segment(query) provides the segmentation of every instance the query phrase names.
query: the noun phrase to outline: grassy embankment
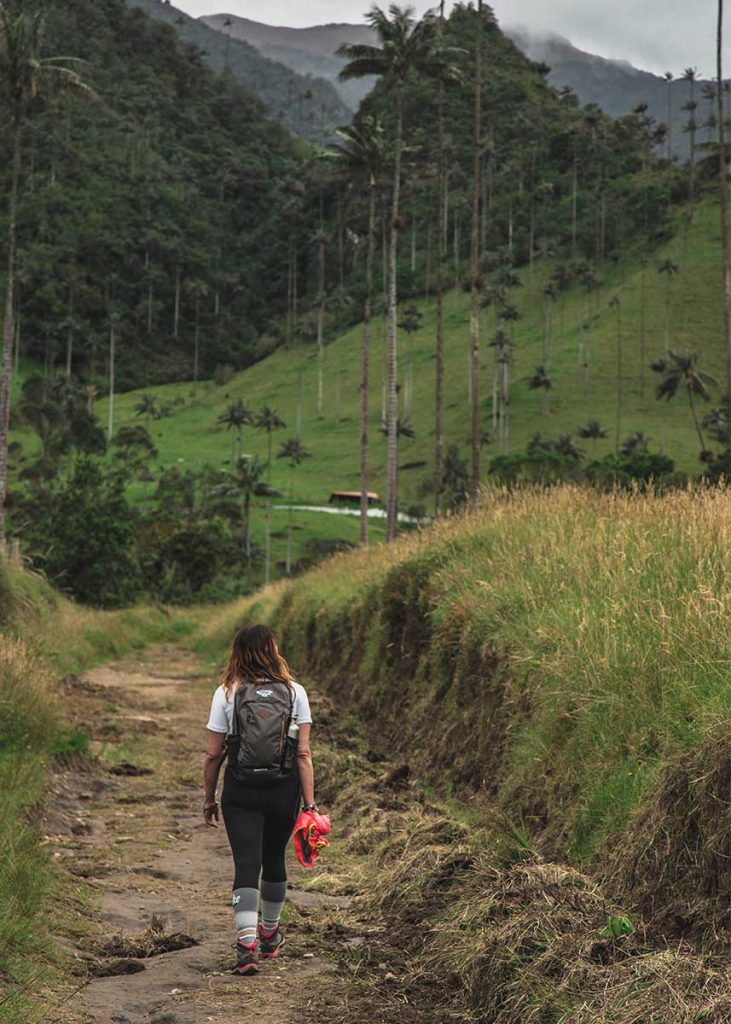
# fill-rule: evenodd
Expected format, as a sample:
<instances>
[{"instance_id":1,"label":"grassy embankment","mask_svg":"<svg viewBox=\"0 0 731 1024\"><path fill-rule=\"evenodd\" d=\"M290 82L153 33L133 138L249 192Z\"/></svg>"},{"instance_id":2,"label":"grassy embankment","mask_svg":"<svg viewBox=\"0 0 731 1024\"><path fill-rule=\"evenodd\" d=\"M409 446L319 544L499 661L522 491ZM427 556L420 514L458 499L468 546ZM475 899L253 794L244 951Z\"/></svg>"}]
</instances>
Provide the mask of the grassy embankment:
<instances>
[{"instance_id":1,"label":"grassy embankment","mask_svg":"<svg viewBox=\"0 0 731 1024\"><path fill-rule=\"evenodd\" d=\"M394 548L339 556L288 585L278 585L216 617L198 644L221 645L239 617L263 617L275 623L288 656L298 670L327 681L335 694L370 726L373 741L438 788L474 787L494 802L529 847L611 877L613 888L675 933L731 936L728 893L729 833L727 791L731 761L727 727L731 711L731 568L731 496L725 493L681 493L665 497L604 496L568 488L545 493L487 496L480 510L404 540Z\"/></svg>"},{"instance_id":2,"label":"grassy embankment","mask_svg":"<svg viewBox=\"0 0 731 1024\"><path fill-rule=\"evenodd\" d=\"M48 943L47 924L49 906L53 905L57 916L63 905L63 885L42 842L40 823L47 790L59 760L87 751L88 737L65 726L53 680L149 643L184 636L195 625L190 612L169 614L160 609L140 608L119 612L100 612L79 608L56 594L40 577L0 567L0 852L0 1022L11 1024L32 1019L24 993L26 988L33 996L54 972L54 953Z\"/></svg>"}]
</instances>

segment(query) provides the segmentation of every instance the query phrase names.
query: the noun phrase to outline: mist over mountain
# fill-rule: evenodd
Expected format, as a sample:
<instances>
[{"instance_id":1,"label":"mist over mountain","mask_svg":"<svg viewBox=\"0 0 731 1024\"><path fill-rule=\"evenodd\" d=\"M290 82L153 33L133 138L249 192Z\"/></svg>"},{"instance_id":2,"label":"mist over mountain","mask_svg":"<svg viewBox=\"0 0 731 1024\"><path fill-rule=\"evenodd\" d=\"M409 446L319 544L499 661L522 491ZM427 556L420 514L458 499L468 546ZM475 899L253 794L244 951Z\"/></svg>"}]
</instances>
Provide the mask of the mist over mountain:
<instances>
[{"instance_id":1,"label":"mist over mountain","mask_svg":"<svg viewBox=\"0 0 731 1024\"><path fill-rule=\"evenodd\" d=\"M334 54L342 42L371 44L376 39L367 25L337 23L301 28L271 26L241 17L222 13L203 17L199 21L216 30L229 33L232 39L246 42L254 46L266 57L284 64L303 75L318 75L332 82L343 100L354 111L373 86L373 79L364 79L347 82L337 82L337 75L345 62Z\"/></svg>"},{"instance_id":2,"label":"mist over mountain","mask_svg":"<svg viewBox=\"0 0 731 1024\"><path fill-rule=\"evenodd\" d=\"M628 62L606 58L580 50L561 35L534 33L526 26L510 26L504 31L530 59L544 63L550 67L548 82L557 89L571 88L583 104L595 103L612 116L617 117L627 113L640 104L647 104L649 113L659 122L671 124L671 149L679 159L686 160L689 155L689 134L682 129L691 116L683 107L691 99L691 87L688 81L677 79L668 84L664 77L637 68ZM703 89L708 82L697 78L694 87L695 100L699 104L695 117L698 127L698 141L705 141L707 134L706 121L714 112L711 99L703 100Z\"/></svg>"},{"instance_id":3,"label":"mist over mountain","mask_svg":"<svg viewBox=\"0 0 731 1024\"><path fill-rule=\"evenodd\" d=\"M262 52L242 34L237 36L218 31L201 20L189 16L164 0L126 0L127 6L140 8L153 18L174 25L182 38L199 49L214 70L221 71L226 67L253 93L265 102L273 116L310 141L319 142L331 135L333 127L350 122L351 110L333 85L313 63L311 68L300 73L294 63L271 58Z\"/></svg>"},{"instance_id":4,"label":"mist over mountain","mask_svg":"<svg viewBox=\"0 0 731 1024\"><path fill-rule=\"evenodd\" d=\"M534 33L529 27L516 25L503 29L529 59L549 65L548 82L558 90L569 86L583 104L595 103L611 116L618 117L630 112L640 104L647 104L649 114L659 122L667 123L670 103L671 138L672 151L681 161L689 157L689 137L682 127L688 122L689 114L683 107L690 100L690 83L679 79L668 84L663 77L637 68L627 61L611 59L583 51L559 34ZM341 42L372 43L375 37L366 25L341 23L299 28L272 26L242 17L222 13L200 18L200 22L213 29L228 33L233 41L253 45L263 55L288 67L301 75L318 75L330 81L348 107L354 110L373 86L370 79L342 83L336 79L343 61L334 54ZM695 85L695 98L699 105L695 117L698 124L697 140L703 142L706 137L705 123L711 113L710 102L702 99L704 81L698 80Z\"/></svg>"}]
</instances>

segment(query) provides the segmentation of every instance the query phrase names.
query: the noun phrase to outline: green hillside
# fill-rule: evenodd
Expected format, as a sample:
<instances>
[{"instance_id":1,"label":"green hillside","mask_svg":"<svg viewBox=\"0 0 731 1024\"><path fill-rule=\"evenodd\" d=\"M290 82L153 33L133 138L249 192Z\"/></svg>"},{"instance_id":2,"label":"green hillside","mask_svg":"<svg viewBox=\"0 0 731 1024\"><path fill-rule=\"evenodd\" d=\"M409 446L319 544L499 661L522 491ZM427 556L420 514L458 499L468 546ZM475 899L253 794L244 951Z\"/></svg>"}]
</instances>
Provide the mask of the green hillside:
<instances>
[{"instance_id":1,"label":"green hillside","mask_svg":"<svg viewBox=\"0 0 731 1024\"><path fill-rule=\"evenodd\" d=\"M692 226L655 251L640 251L605 272L602 288L589 295L577 284L553 305L553 349L549 367L553 383L548 414L543 412L541 394L528 388L527 378L543 360L543 285L552 266L535 264L532 279L525 267L519 271L525 283L517 298L521 319L514 328L516 342L510 417L509 452L521 451L536 432L550 439L575 432L592 417L611 433L595 445L599 457L614 450L617 419L618 379L617 308L609 304L618 295L622 340L622 405L619 427L620 440L639 429L649 438L651 450L665 449L682 472L697 473L699 446L686 399L681 394L669 404L655 400L656 377L647 364L663 353L668 276L657 271L663 260L672 259L680 268L670 283L670 347L679 352L700 351L702 368L718 377L717 399L723 386L723 346L717 240L717 203L709 198L697 208ZM194 398L189 384L150 389L164 401L180 394L186 402L150 427L161 464L199 468L206 463L225 464L230 457L232 434L215 421L229 402L240 398L252 410L271 404L288 425L274 436L274 446L295 433L299 372L302 380L301 437L312 455L295 473L294 495L297 501L323 502L332 490L359 487L359 377L361 329L356 326L326 347L324 416L317 417L317 357L314 345L284 347L220 387L207 382ZM401 401L409 366L414 367L410 418L416 437L401 440L400 464L427 461L424 467L401 470L401 505L430 504L429 493L433 458L434 302L421 302L423 321L411 343L403 332L400 338ZM446 301L446 440L467 452L467 295L453 290ZM372 489L384 491L385 441L380 432L383 370L383 331L380 322L374 326L370 403ZM482 344L482 402L484 426L490 431L493 349ZM139 421L133 410L141 392L131 392L117 398L118 424ZM266 459L266 435L245 427L243 451ZM290 474L285 464L275 461L272 468L273 485L287 493ZM646 365L641 362L641 304L644 276ZM494 440L483 448L484 467L499 452ZM581 341L589 353L588 380L578 356ZM485 312L483 340L493 337L492 313ZM106 424L106 400L95 406L101 421ZM583 328L590 310L597 323L588 331ZM336 415L338 373L340 377L340 420ZM578 441L589 453L592 442Z\"/></svg>"}]
</instances>

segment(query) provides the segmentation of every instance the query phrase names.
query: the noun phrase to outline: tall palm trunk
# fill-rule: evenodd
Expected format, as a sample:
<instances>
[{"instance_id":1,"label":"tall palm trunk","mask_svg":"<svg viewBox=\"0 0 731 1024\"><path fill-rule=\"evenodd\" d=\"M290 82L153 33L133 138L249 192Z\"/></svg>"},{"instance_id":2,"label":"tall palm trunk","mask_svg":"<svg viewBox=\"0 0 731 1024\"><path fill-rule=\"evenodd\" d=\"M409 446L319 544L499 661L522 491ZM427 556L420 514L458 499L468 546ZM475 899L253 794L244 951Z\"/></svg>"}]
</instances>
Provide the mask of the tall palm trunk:
<instances>
[{"instance_id":1,"label":"tall palm trunk","mask_svg":"<svg viewBox=\"0 0 731 1024\"><path fill-rule=\"evenodd\" d=\"M317 339L318 365L318 417L323 417L324 401L324 342L323 335L325 304L325 249L323 203L322 192L320 198L320 224L318 244L318 290Z\"/></svg>"},{"instance_id":2,"label":"tall palm trunk","mask_svg":"<svg viewBox=\"0 0 731 1024\"><path fill-rule=\"evenodd\" d=\"M0 380L0 557L6 557L6 504L8 484L8 442L10 414L10 382L11 378L14 335L14 302L16 247L17 207L21 165L23 113L22 107L19 103L14 111L12 138L13 147L12 158L11 187L9 201L6 259L6 289L3 331L3 350L2 373Z\"/></svg>"},{"instance_id":3,"label":"tall palm trunk","mask_svg":"<svg viewBox=\"0 0 731 1024\"><path fill-rule=\"evenodd\" d=\"M719 164L719 190L721 221L720 228L724 293L724 319L726 350L727 390L727 416L731 417L731 254L729 244L728 205L728 176L726 160L724 85L723 76L722 54L724 5L722 0L718 0L717 43L717 85ZM731 448L731 434L727 444Z\"/></svg>"},{"instance_id":4,"label":"tall palm trunk","mask_svg":"<svg viewBox=\"0 0 731 1024\"><path fill-rule=\"evenodd\" d=\"M200 296L196 296L195 326L194 341L194 365L193 369L194 379L194 389L197 389L199 373L200 341Z\"/></svg>"},{"instance_id":5,"label":"tall palm trunk","mask_svg":"<svg viewBox=\"0 0 731 1024\"><path fill-rule=\"evenodd\" d=\"M439 516L442 510L444 459L443 416L444 390L444 269L447 245L447 187L445 149L445 134L444 117L445 91L444 82L440 78L438 102L438 188L436 298L435 434L435 457L434 474L435 516ZM440 29L443 22L444 6L442 2L440 14Z\"/></svg>"},{"instance_id":6,"label":"tall palm trunk","mask_svg":"<svg viewBox=\"0 0 731 1024\"><path fill-rule=\"evenodd\" d=\"M368 542L368 444L369 440L368 421L370 324L372 300L376 205L375 181L371 175L370 186L368 231L366 265L366 292L363 324L360 395L361 399L361 431L360 442L361 454L360 533L360 543L364 548Z\"/></svg>"},{"instance_id":7,"label":"tall palm trunk","mask_svg":"<svg viewBox=\"0 0 731 1024\"><path fill-rule=\"evenodd\" d=\"M108 442L112 441L114 430L114 424L115 380L116 337L116 326L113 316L110 322L109 351L109 398L108 421Z\"/></svg>"},{"instance_id":8,"label":"tall palm trunk","mask_svg":"<svg viewBox=\"0 0 731 1024\"><path fill-rule=\"evenodd\" d=\"M73 319L74 311L73 288L69 285L68 319L67 343L66 352L66 363L65 372L67 377L71 377L72 369L73 345L74 340Z\"/></svg>"},{"instance_id":9,"label":"tall palm trunk","mask_svg":"<svg viewBox=\"0 0 731 1024\"><path fill-rule=\"evenodd\" d=\"M470 393L471 476L470 492L473 500L477 497L480 480L480 405L479 382L479 252L478 248L480 201L480 154L482 79L482 1L478 0L477 11L478 22L475 57L475 79L473 157L472 206L470 263L470 302L469 325L470 360L469 367Z\"/></svg>"},{"instance_id":10,"label":"tall palm trunk","mask_svg":"<svg viewBox=\"0 0 731 1024\"><path fill-rule=\"evenodd\" d=\"M173 334L174 338L178 339L180 315L181 289L181 270L179 256L176 257L175 280L174 305L174 313Z\"/></svg>"},{"instance_id":11,"label":"tall palm trunk","mask_svg":"<svg viewBox=\"0 0 731 1024\"><path fill-rule=\"evenodd\" d=\"M399 82L396 86L395 102L396 110L396 132L394 156L394 172L388 258L388 319L387 344L387 544L395 540L397 519L398 447L397 372L397 261L399 230L399 212L403 139L403 85Z\"/></svg>"},{"instance_id":12,"label":"tall palm trunk","mask_svg":"<svg viewBox=\"0 0 731 1024\"><path fill-rule=\"evenodd\" d=\"M701 451L705 451L706 446L701 427L697 414L694 400L692 387L688 383L687 389L690 407L695 428L698 435L701 446Z\"/></svg>"},{"instance_id":13,"label":"tall palm trunk","mask_svg":"<svg viewBox=\"0 0 731 1024\"><path fill-rule=\"evenodd\" d=\"M291 576L292 548L292 511L293 493L294 471L293 463L290 467L290 477L287 530L286 565L286 575Z\"/></svg>"},{"instance_id":14,"label":"tall palm trunk","mask_svg":"<svg viewBox=\"0 0 731 1024\"><path fill-rule=\"evenodd\" d=\"M271 578L271 496L267 494L266 499L266 509L264 513L264 583L268 583ZM266 465L266 489L271 490L271 430L267 430L266 434L268 443L268 457Z\"/></svg>"},{"instance_id":15,"label":"tall palm trunk","mask_svg":"<svg viewBox=\"0 0 731 1024\"><path fill-rule=\"evenodd\" d=\"M244 522L245 544L246 557L250 560L251 554L250 517L252 488L247 488L245 492L244 501Z\"/></svg>"}]
</instances>

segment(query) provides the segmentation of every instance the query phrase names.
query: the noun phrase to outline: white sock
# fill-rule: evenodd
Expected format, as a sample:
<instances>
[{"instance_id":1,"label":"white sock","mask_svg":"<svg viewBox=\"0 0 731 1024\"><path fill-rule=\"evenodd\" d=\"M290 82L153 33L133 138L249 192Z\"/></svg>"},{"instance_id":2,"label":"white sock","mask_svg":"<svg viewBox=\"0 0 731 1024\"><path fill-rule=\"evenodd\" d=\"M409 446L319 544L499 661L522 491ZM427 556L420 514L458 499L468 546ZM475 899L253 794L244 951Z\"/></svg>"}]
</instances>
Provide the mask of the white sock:
<instances>
[{"instance_id":1,"label":"white sock","mask_svg":"<svg viewBox=\"0 0 731 1024\"><path fill-rule=\"evenodd\" d=\"M257 939L257 929L259 890L252 888L240 888L233 891L232 902L234 912L235 924L238 936L238 940L241 944L250 945Z\"/></svg>"}]
</instances>

